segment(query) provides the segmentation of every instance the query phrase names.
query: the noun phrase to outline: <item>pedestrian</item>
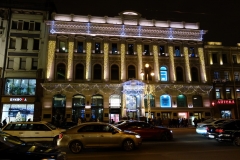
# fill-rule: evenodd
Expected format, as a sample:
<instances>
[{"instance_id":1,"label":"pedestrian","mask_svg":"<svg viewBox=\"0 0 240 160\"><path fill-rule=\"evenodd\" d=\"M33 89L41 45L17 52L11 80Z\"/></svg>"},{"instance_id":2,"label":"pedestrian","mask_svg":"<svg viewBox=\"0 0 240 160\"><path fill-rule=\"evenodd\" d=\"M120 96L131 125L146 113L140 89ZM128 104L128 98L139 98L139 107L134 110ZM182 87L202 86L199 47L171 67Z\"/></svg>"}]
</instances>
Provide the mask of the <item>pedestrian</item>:
<instances>
[{"instance_id":1,"label":"pedestrian","mask_svg":"<svg viewBox=\"0 0 240 160\"><path fill-rule=\"evenodd\" d=\"M114 122L112 118L111 120L111 124L114 124Z\"/></svg>"},{"instance_id":2,"label":"pedestrian","mask_svg":"<svg viewBox=\"0 0 240 160\"><path fill-rule=\"evenodd\" d=\"M31 118L29 118L28 121L29 123L31 120Z\"/></svg>"},{"instance_id":3,"label":"pedestrian","mask_svg":"<svg viewBox=\"0 0 240 160\"><path fill-rule=\"evenodd\" d=\"M198 121L197 118L194 118L193 122L195 127L197 127L197 125Z\"/></svg>"},{"instance_id":4,"label":"pedestrian","mask_svg":"<svg viewBox=\"0 0 240 160\"><path fill-rule=\"evenodd\" d=\"M5 118L2 123L2 125L3 127L7 125L7 122Z\"/></svg>"},{"instance_id":5,"label":"pedestrian","mask_svg":"<svg viewBox=\"0 0 240 160\"><path fill-rule=\"evenodd\" d=\"M82 124L81 123L81 118L78 118L78 125Z\"/></svg>"}]
</instances>

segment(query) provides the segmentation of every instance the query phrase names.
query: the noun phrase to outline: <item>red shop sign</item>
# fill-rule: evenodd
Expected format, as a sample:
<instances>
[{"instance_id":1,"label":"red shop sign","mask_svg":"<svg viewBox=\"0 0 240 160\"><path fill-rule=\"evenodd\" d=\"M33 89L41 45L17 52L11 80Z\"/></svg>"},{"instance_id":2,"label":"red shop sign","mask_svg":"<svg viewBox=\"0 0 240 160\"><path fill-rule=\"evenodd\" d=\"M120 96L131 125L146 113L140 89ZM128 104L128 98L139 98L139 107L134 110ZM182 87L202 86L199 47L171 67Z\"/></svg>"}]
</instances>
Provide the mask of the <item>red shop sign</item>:
<instances>
[{"instance_id":1,"label":"red shop sign","mask_svg":"<svg viewBox=\"0 0 240 160\"><path fill-rule=\"evenodd\" d=\"M217 104L235 104L235 101L233 100L219 100L221 99L217 100Z\"/></svg>"}]
</instances>

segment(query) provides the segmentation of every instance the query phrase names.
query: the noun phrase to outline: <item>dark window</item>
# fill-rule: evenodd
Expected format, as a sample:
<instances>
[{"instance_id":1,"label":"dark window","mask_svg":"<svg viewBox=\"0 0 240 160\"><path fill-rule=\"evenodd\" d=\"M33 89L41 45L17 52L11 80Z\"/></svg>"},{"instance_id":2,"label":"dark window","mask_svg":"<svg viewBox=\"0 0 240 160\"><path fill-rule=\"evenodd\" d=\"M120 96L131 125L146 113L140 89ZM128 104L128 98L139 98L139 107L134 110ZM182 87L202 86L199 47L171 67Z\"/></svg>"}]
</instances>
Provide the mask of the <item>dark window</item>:
<instances>
[{"instance_id":1,"label":"dark window","mask_svg":"<svg viewBox=\"0 0 240 160\"><path fill-rule=\"evenodd\" d=\"M165 50L164 46L159 46L160 57L161 56L165 56Z\"/></svg>"},{"instance_id":2,"label":"dark window","mask_svg":"<svg viewBox=\"0 0 240 160\"><path fill-rule=\"evenodd\" d=\"M175 48L175 55L176 57L180 57L181 55L180 48L181 47L177 46Z\"/></svg>"},{"instance_id":3,"label":"dark window","mask_svg":"<svg viewBox=\"0 0 240 160\"><path fill-rule=\"evenodd\" d=\"M236 55L232 55L232 59L234 64L237 64L237 56Z\"/></svg>"},{"instance_id":4,"label":"dark window","mask_svg":"<svg viewBox=\"0 0 240 160\"><path fill-rule=\"evenodd\" d=\"M40 31L41 23L37 22L35 22L35 31Z\"/></svg>"},{"instance_id":5,"label":"dark window","mask_svg":"<svg viewBox=\"0 0 240 160\"><path fill-rule=\"evenodd\" d=\"M222 54L222 60L223 64L226 64L227 62L227 54Z\"/></svg>"},{"instance_id":6,"label":"dark window","mask_svg":"<svg viewBox=\"0 0 240 160\"><path fill-rule=\"evenodd\" d=\"M77 53L83 53L83 42L77 42Z\"/></svg>"},{"instance_id":7,"label":"dark window","mask_svg":"<svg viewBox=\"0 0 240 160\"><path fill-rule=\"evenodd\" d=\"M17 29L18 23L17 21L12 21L12 28L10 29Z\"/></svg>"},{"instance_id":8,"label":"dark window","mask_svg":"<svg viewBox=\"0 0 240 160\"><path fill-rule=\"evenodd\" d=\"M16 42L16 38L10 38L10 43L9 48L11 49L15 49Z\"/></svg>"},{"instance_id":9,"label":"dark window","mask_svg":"<svg viewBox=\"0 0 240 160\"><path fill-rule=\"evenodd\" d=\"M177 80L178 81L183 81L183 71L181 67L177 67L176 70L176 74L177 78L176 76Z\"/></svg>"},{"instance_id":10,"label":"dark window","mask_svg":"<svg viewBox=\"0 0 240 160\"><path fill-rule=\"evenodd\" d=\"M33 44L33 50L39 50L39 39L34 39Z\"/></svg>"},{"instance_id":11,"label":"dark window","mask_svg":"<svg viewBox=\"0 0 240 160\"><path fill-rule=\"evenodd\" d=\"M197 82L198 82L198 69L194 67L192 67L191 70L191 75L192 81Z\"/></svg>"},{"instance_id":12,"label":"dark window","mask_svg":"<svg viewBox=\"0 0 240 160\"><path fill-rule=\"evenodd\" d=\"M117 45L117 43L112 43L112 54L118 54Z\"/></svg>"},{"instance_id":13,"label":"dark window","mask_svg":"<svg viewBox=\"0 0 240 160\"><path fill-rule=\"evenodd\" d=\"M75 75L75 79L79 79L83 80L84 78L84 66L81 64L77 64L76 66Z\"/></svg>"},{"instance_id":14,"label":"dark window","mask_svg":"<svg viewBox=\"0 0 240 160\"><path fill-rule=\"evenodd\" d=\"M28 30L29 28L29 22L24 22L23 30Z\"/></svg>"},{"instance_id":15,"label":"dark window","mask_svg":"<svg viewBox=\"0 0 240 160\"><path fill-rule=\"evenodd\" d=\"M217 54L216 53L212 53L212 62L214 63L218 63L217 60Z\"/></svg>"},{"instance_id":16,"label":"dark window","mask_svg":"<svg viewBox=\"0 0 240 160\"><path fill-rule=\"evenodd\" d=\"M95 65L94 66L93 79L96 80L101 80L102 78L101 79L102 75L102 70L101 65L97 64Z\"/></svg>"},{"instance_id":17,"label":"dark window","mask_svg":"<svg viewBox=\"0 0 240 160\"><path fill-rule=\"evenodd\" d=\"M134 45L132 44L128 44L128 54L130 55L134 55Z\"/></svg>"},{"instance_id":18,"label":"dark window","mask_svg":"<svg viewBox=\"0 0 240 160\"><path fill-rule=\"evenodd\" d=\"M195 52L194 47L189 47L190 57L195 57Z\"/></svg>"},{"instance_id":19,"label":"dark window","mask_svg":"<svg viewBox=\"0 0 240 160\"><path fill-rule=\"evenodd\" d=\"M65 75L66 69L65 64L61 63L57 65L57 79L65 79Z\"/></svg>"},{"instance_id":20,"label":"dark window","mask_svg":"<svg viewBox=\"0 0 240 160\"><path fill-rule=\"evenodd\" d=\"M219 79L220 78L219 73L220 72L214 72L214 79Z\"/></svg>"},{"instance_id":21,"label":"dark window","mask_svg":"<svg viewBox=\"0 0 240 160\"><path fill-rule=\"evenodd\" d=\"M24 38L22 38L21 50L22 49L27 49L28 41L28 39Z\"/></svg>"},{"instance_id":22,"label":"dark window","mask_svg":"<svg viewBox=\"0 0 240 160\"><path fill-rule=\"evenodd\" d=\"M136 71L134 66L133 65L129 65L131 66L128 66L128 79L135 78L136 78Z\"/></svg>"},{"instance_id":23,"label":"dark window","mask_svg":"<svg viewBox=\"0 0 240 160\"><path fill-rule=\"evenodd\" d=\"M149 45L144 45L144 55L150 55L149 49Z\"/></svg>"},{"instance_id":24,"label":"dark window","mask_svg":"<svg viewBox=\"0 0 240 160\"><path fill-rule=\"evenodd\" d=\"M95 53L97 54L101 53L101 48L99 47L101 47L100 44L101 43L95 43Z\"/></svg>"},{"instance_id":25,"label":"dark window","mask_svg":"<svg viewBox=\"0 0 240 160\"><path fill-rule=\"evenodd\" d=\"M23 21L19 21L18 24L18 30L22 30L23 28Z\"/></svg>"},{"instance_id":26,"label":"dark window","mask_svg":"<svg viewBox=\"0 0 240 160\"><path fill-rule=\"evenodd\" d=\"M20 58L20 69L26 69L26 58Z\"/></svg>"},{"instance_id":27,"label":"dark window","mask_svg":"<svg viewBox=\"0 0 240 160\"><path fill-rule=\"evenodd\" d=\"M7 68L9 69L13 69L14 59L13 57L9 57L8 60L8 64Z\"/></svg>"},{"instance_id":28,"label":"dark window","mask_svg":"<svg viewBox=\"0 0 240 160\"><path fill-rule=\"evenodd\" d=\"M35 22L31 21L30 22L29 30L32 31L34 30L34 23Z\"/></svg>"},{"instance_id":29,"label":"dark window","mask_svg":"<svg viewBox=\"0 0 240 160\"><path fill-rule=\"evenodd\" d=\"M119 80L119 67L116 65L112 65L111 68L111 80Z\"/></svg>"},{"instance_id":30,"label":"dark window","mask_svg":"<svg viewBox=\"0 0 240 160\"><path fill-rule=\"evenodd\" d=\"M37 70L38 66L38 58L32 58L32 70Z\"/></svg>"}]
</instances>

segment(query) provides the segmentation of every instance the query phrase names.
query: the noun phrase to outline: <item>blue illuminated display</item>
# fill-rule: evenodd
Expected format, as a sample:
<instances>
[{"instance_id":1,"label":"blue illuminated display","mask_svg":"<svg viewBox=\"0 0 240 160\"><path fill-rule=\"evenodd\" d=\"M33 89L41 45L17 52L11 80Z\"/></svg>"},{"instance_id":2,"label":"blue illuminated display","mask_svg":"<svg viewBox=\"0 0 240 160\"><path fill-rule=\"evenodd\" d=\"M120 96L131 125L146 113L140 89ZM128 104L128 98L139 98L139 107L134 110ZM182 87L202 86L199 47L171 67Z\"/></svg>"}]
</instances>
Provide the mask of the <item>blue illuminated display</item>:
<instances>
[{"instance_id":1,"label":"blue illuminated display","mask_svg":"<svg viewBox=\"0 0 240 160\"><path fill-rule=\"evenodd\" d=\"M168 95L162 95L160 98L160 104L162 108L171 108L171 97Z\"/></svg>"}]
</instances>

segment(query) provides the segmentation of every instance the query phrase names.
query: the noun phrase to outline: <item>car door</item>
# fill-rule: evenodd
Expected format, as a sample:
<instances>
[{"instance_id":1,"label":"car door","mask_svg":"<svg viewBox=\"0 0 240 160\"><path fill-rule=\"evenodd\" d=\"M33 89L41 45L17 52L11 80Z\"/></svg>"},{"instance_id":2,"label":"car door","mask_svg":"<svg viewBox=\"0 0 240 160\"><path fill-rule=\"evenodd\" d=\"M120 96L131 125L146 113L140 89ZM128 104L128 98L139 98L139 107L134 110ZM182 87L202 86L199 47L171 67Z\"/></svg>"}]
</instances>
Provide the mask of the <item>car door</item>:
<instances>
[{"instance_id":1,"label":"car door","mask_svg":"<svg viewBox=\"0 0 240 160\"><path fill-rule=\"evenodd\" d=\"M147 139L155 137L157 133L157 129L153 127L151 127L153 126L149 124L144 122L138 122L137 124L137 128L135 130L138 134L139 132L141 136L145 139Z\"/></svg>"},{"instance_id":2,"label":"car door","mask_svg":"<svg viewBox=\"0 0 240 160\"><path fill-rule=\"evenodd\" d=\"M122 136L121 138L121 134L111 126L106 124L107 125L99 125L100 141L100 145L103 147L110 147L119 146L121 142Z\"/></svg>"},{"instance_id":3,"label":"car door","mask_svg":"<svg viewBox=\"0 0 240 160\"><path fill-rule=\"evenodd\" d=\"M54 136L52 131L47 126L43 124L33 124L32 130L30 131L29 129L29 133L33 136L31 137L32 139L30 140L29 138L29 141L36 141L34 140L39 141L53 141L53 136Z\"/></svg>"},{"instance_id":4,"label":"car door","mask_svg":"<svg viewBox=\"0 0 240 160\"><path fill-rule=\"evenodd\" d=\"M98 147L99 145L100 138L99 140L100 135L98 131L98 126L93 124L89 124L91 125L86 125L82 127L78 130L78 138L82 143L84 146L85 147Z\"/></svg>"}]
</instances>

